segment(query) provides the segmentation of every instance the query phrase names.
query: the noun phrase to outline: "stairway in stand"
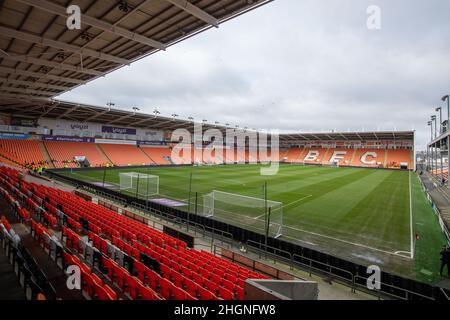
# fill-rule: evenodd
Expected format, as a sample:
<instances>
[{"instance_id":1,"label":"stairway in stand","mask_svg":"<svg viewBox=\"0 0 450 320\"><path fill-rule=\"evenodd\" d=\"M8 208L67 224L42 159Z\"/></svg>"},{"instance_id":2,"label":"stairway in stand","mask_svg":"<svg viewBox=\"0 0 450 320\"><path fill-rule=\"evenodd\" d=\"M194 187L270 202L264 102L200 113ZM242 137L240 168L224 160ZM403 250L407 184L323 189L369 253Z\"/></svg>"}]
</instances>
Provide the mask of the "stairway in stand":
<instances>
[{"instance_id":1,"label":"stairway in stand","mask_svg":"<svg viewBox=\"0 0 450 320\"><path fill-rule=\"evenodd\" d=\"M105 159L105 163L113 164L111 163L113 163L109 158L101 147L96 143L95 144L95 145L97 149L104 158Z\"/></svg>"},{"instance_id":2,"label":"stairway in stand","mask_svg":"<svg viewBox=\"0 0 450 320\"><path fill-rule=\"evenodd\" d=\"M49 163L49 167L51 168L55 168L55 165L54 165L49 153L45 145L41 140L39 143L39 147L44 157L47 161Z\"/></svg>"}]
</instances>

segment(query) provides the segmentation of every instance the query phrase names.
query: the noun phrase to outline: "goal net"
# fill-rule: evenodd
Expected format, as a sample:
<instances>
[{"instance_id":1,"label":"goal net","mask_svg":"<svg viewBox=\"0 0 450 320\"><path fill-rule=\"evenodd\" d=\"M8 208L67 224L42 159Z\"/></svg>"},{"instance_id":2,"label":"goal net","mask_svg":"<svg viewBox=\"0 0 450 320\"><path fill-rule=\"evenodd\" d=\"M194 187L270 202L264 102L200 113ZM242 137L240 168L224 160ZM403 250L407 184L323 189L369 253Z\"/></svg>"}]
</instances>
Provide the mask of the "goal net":
<instances>
[{"instance_id":1,"label":"goal net","mask_svg":"<svg viewBox=\"0 0 450 320\"><path fill-rule=\"evenodd\" d=\"M322 166L327 167L339 167L339 161L325 161L327 162L323 162L322 165Z\"/></svg>"},{"instance_id":2,"label":"goal net","mask_svg":"<svg viewBox=\"0 0 450 320\"><path fill-rule=\"evenodd\" d=\"M211 217L232 224L241 226L248 229L253 229L258 232L266 234L267 222L269 219L269 235L276 238L282 236L283 222L283 203L269 200L266 201L261 198L247 196L214 190L203 196L203 207L202 214L207 217Z\"/></svg>"},{"instance_id":3,"label":"goal net","mask_svg":"<svg viewBox=\"0 0 450 320\"><path fill-rule=\"evenodd\" d=\"M148 197L159 193L159 176L139 173L133 172L129 172L125 173L119 173L120 181L120 190L125 191L133 195L137 195L137 197L141 197L148 198Z\"/></svg>"}]
</instances>

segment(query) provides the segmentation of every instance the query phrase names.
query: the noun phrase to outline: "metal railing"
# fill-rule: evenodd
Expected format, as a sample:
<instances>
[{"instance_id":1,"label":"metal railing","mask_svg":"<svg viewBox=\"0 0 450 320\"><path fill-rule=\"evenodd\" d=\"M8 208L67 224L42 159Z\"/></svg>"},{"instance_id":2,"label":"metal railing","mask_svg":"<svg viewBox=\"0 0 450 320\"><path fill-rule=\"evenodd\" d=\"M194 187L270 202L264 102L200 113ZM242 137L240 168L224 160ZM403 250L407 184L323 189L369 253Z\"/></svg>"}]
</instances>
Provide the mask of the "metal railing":
<instances>
[{"instance_id":1,"label":"metal railing","mask_svg":"<svg viewBox=\"0 0 450 320\"><path fill-rule=\"evenodd\" d=\"M251 240L247 240L248 249L258 252L260 258L266 259L270 256L275 263L278 261L287 263L291 270L309 271L309 275L316 274L321 275L325 274L340 281L343 284L349 286L352 292L363 291L372 295L382 298L410 299L413 297L430 300L434 300L434 297L419 293L390 284L384 283L380 283L382 288L391 290L389 291L372 290L358 282L363 280L367 281L367 278L354 274L350 271L334 266L329 263L306 257L302 255L294 254L284 250L266 245L263 243ZM142 212L143 216L152 216L165 222L180 226L185 226L187 231L191 226L196 235L198 231L204 238L210 233L212 239L211 244L212 249L214 245L214 237L221 239L222 243L232 244L231 246L236 244L231 233L197 223L180 217L180 216L161 211L134 201L130 206ZM95 194L100 195L107 199L111 199L123 204L128 204L124 199L115 195L98 190L87 185L78 185L83 189ZM63 179L73 184L75 182L68 179ZM391 292L394 290L401 294ZM448 296L444 293L447 298Z\"/></svg>"},{"instance_id":2,"label":"metal railing","mask_svg":"<svg viewBox=\"0 0 450 320\"><path fill-rule=\"evenodd\" d=\"M211 242L213 244L215 239L219 240L222 244L233 241L233 236L231 233L208 226L203 225L194 221L185 219L173 214L168 213L142 204L137 202L131 202L130 206L133 208L138 210L140 214L147 217L151 216L174 226L184 226L189 233L190 226L195 235L200 234L204 238L208 236L212 237ZM122 205L126 205L127 203L124 199L118 196L103 192L99 190L90 188L86 186L81 187L87 191L94 194L99 195L104 198L109 199Z\"/></svg>"},{"instance_id":3,"label":"metal railing","mask_svg":"<svg viewBox=\"0 0 450 320\"><path fill-rule=\"evenodd\" d=\"M390 284L379 282L380 286L386 290L381 291L369 289L366 284L368 279L369 278L354 274L348 270L343 269L324 262L296 254L292 254L286 251L260 243L251 240L247 240L248 250L255 251L259 254L259 259L269 256L282 262L288 263L290 270L308 271L310 277L312 274L321 275L325 274L331 277L341 280L340 282L350 287L352 293L356 293L357 289L362 292L368 293L379 298L392 298L406 300L416 297L428 300L435 300L434 297L429 296L403 288ZM397 294L387 291L386 288L397 291L403 294ZM294 258L299 258L307 261L307 263L301 262ZM277 255L275 252L279 252L284 254L284 256ZM262 248L274 250L274 252L267 251ZM315 267L314 265L319 265L324 268ZM358 282L362 280L364 281L364 285ZM341 274L347 275L347 277L342 276ZM444 296L448 297L444 292Z\"/></svg>"},{"instance_id":4,"label":"metal railing","mask_svg":"<svg viewBox=\"0 0 450 320\"><path fill-rule=\"evenodd\" d=\"M384 290L382 292L383 295L391 297L396 299L409 300L414 296L418 297L422 299L431 300L435 300L435 298L418 293L407 289L401 288L397 286L380 282L379 281L379 286L399 291L405 294L404 296L398 295L388 291ZM360 283L358 283L358 280L363 280L365 284L369 278L356 275L354 277L354 287L352 292L356 292L357 287L364 289L360 291L368 291L367 285L363 285ZM378 291L368 289L373 293Z\"/></svg>"}]
</instances>

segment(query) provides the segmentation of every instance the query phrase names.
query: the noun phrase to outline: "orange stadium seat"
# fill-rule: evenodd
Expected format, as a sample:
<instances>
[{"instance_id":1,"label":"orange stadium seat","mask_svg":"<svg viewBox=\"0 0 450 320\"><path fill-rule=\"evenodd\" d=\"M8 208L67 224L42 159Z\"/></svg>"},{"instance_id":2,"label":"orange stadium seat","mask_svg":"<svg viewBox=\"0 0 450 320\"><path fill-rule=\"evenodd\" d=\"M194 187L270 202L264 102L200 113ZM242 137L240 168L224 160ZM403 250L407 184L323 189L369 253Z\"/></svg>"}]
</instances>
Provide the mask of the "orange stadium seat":
<instances>
[{"instance_id":1,"label":"orange stadium seat","mask_svg":"<svg viewBox=\"0 0 450 320\"><path fill-rule=\"evenodd\" d=\"M354 152L354 149L341 148L330 148L328 152L327 156L322 159L323 163L328 163L335 162L339 163L340 166L350 166L351 164L352 157Z\"/></svg>"},{"instance_id":2,"label":"orange stadium seat","mask_svg":"<svg viewBox=\"0 0 450 320\"><path fill-rule=\"evenodd\" d=\"M42 153L39 144L40 142L36 140L10 140L6 139L4 140L0 140L0 155L12 162L16 163L22 166L36 166L40 163L46 162L47 160Z\"/></svg>"},{"instance_id":3,"label":"orange stadium seat","mask_svg":"<svg viewBox=\"0 0 450 320\"><path fill-rule=\"evenodd\" d=\"M156 164L161 165L166 165L171 163L168 159L169 159L171 155L171 151L169 148L157 147L141 147L141 150L144 151L151 160Z\"/></svg>"},{"instance_id":4,"label":"orange stadium seat","mask_svg":"<svg viewBox=\"0 0 450 320\"><path fill-rule=\"evenodd\" d=\"M54 163L55 167L60 168L64 167L64 162L73 160L75 156L86 156L92 167L93 166L100 166L104 165L109 162L99 151L94 143L84 142L68 142L46 141L44 143ZM70 167L75 167L75 164L69 164Z\"/></svg>"},{"instance_id":5,"label":"orange stadium seat","mask_svg":"<svg viewBox=\"0 0 450 320\"><path fill-rule=\"evenodd\" d=\"M24 201L28 210L34 206L35 202L44 203L49 215L56 215L56 206L66 215L67 225L62 227L62 243L65 249L73 253L63 252L64 265L76 264L82 269L82 286L84 295L91 299L113 300L118 298L115 292L120 293L120 298L127 297L134 299L165 299L196 300L196 298L205 299L243 299L243 283L247 278L265 279L266 277L206 251L186 250L186 243L100 205L87 201L72 193L47 186L25 181L18 185L19 173L15 170L0 166L0 182L8 180L8 184L3 185L11 190L17 186L22 190L25 197ZM99 269L89 267L83 257L80 241L82 241L80 223L81 219L89 222L87 234L93 245L102 255ZM112 244L128 255L133 261L132 272L113 260L115 255L109 252L104 238L109 239ZM53 225L48 229L32 220L32 227L37 242L43 242L44 234L52 231ZM153 271L140 260L143 253L159 263L160 273ZM110 290L106 283L111 283L115 291ZM97 272L101 272L103 277L98 277Z\"/></svg>"},{"instance_id":6,"label":"orange stadium seat","mask_svg":"<svg viewBox=\"0 0 450 320\"><path fill-rule=\"evenodd\" d=\"M134 145L129 145L107 144L99 144L100 147L111 161L113 164L121 166L134 165L147 165L152 163L151 159L144 153L141 149Z\"/></svg>"},{"instance_id":7,"label":"orange stadium seat","mask_svg":"<svg viewBox=\"0 0 450 320\"><path fill-rule=\"evenodd\" d=\"M313 164L321 164L327 153L327 149L323 148L305 148L299 157L299 161L301 162Z\"/></svg>"},{"instance_id":8,"label":"orange stadium seat","mask_svg":"<svg viewBox=\"0 0 450 320\"><path fill-rule=\"evenodd\" d=\"M287 157L287 161L292 162L300 162L300 159L301 155L304 153L304 149L301 149L297 147L293 148L290 148L287 152L285 156ZM302 162L304 160L302 159L301 159Z\"/></svg>"},{"instance_id":9,"label":"orange stadium seat","mask_svg":"<svg viewBox=\"0 0 450 320\"><path fill-rule=\"evenodd\" d=\"M388 149L387 152L387 167L392 168L399 168L403 164L407 164L407 165L410 170L413 166L412 157L412 150L402 149Z\"/></svg>"},{"instance_id":10,"label":"orange stadium seat","mask_svg":"<svg viewBox=\"0 0 450 320\"><path fill-rule=\"evenodd\" d=\"M351 163L352 166L365 167L384 167L385 157L385 149L358 149L355 154L354 159Z\"/></svg>"}]
</instances>

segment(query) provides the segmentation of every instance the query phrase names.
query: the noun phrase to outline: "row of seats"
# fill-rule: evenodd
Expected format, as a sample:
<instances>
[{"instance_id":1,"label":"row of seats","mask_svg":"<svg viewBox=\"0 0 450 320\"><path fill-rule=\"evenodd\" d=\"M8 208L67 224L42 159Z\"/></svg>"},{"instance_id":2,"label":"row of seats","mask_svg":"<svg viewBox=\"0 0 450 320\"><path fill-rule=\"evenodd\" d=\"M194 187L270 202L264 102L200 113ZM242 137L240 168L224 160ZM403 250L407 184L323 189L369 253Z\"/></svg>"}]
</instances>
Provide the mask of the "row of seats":
<instances>
[{"instance_id":1,"label":"row of seats","mask_svg":"<svg viewBox=\"0 0 450 320\"><path fill-rule=\"evenodd\" d=\"M409 169L412 169L414 164L413 159L413 154L412 150L406 149L360 149L338 148L303 148L293 147L282 153L280 158L285 161L294 163L317 164L328 164L337 163L341 166L372 167L399 168L405 163Z\"/></svg>"},{"instance_id":2,"label":"row of seats","mask_svg":"<svg viewBox=\"0 0 450 320\"><path fill-rule=\"evenodd\" d=\"M134 165L147 165L151 164L151 159L139 148L134 145L127 145L105 144L99 144L100 147L109 159L113 164L121 166Z\"/></svg>"},{"instance_id":3,"label":"row of seats","mask_svg":"<svg viewBox=\"0 0 450 320\"><path fill-rule=\"evenodd\" d=\"M163 147L144 147L140 148L134 145L99 144L84 142L41 141L35 140L26 140L0 139L0 162L4 162L8 164L23 167L36 167L42 163L47 163L48 159L44 153L47 151L53 165L57 168L70 167L77 167L78 165L73 161L76 156L85 156L92 166L96 167L115 164L119 166L136 165L146 165L150 164L165 165L170 164L170 160L171 149ZM43 143L43 150L40 146L39 143Z\"/></svg>"},{"instance_id":4,"label":"row of seats","mask_svg":"<svg viewBox=\"0 0 450 320\"><path fill-rule=\"evenodd\" d=\"M169 148L157 147L142 147L141 145L141 149L155 164L162 165L167 165L172 163L169 160L171 156L171 151Z\"/></svg>"},{"instance_id":5,"label":"row of seats","mask_svg":"<svg viewBox=\"0 0 450 320\"><path fill-rule=\"evenodd\" d=\"M83 255L80 244L83 240L81 236L74 231L63 225L61 229L62 238L61 239L67 251L63 251L63 269L70 265L76 265L81 269L82 291L89 299L113 300L118 297L115 293L87 264L81 261L76 254ZM124 268L120 267L122 270L119 277L119 272L116 272L117 276L113 277L112 283L116 284L122 291L133 299L161 299L158 295L148 287L136 279ZM31 221L31 232L35 240L44 250L49 251L50 249L45 239L49 239L52 235L49 229L33 219ZM51 203L55 203L46 196L45 200L41 201L42 207L38 206L34 199L28 198L27 204L34 208L46 208L45 214L52 214L55 219L59 209L54 208ZM18 194L20 191L9 182L1 181L12 190ZM26 192L19 194L22 198L30 194L28 190L31 185L21 188ZM112 260L103 255L103 261L109 260L110 263L118 265ZM38 217L43 213L38 209L34 217ZM4 174L0 174L2 178L8 178ZM98 240L94 242L98 245ZM36 198L35 194L32 198ZM106 241L102 239L103 243Z\"/></svg>"},{"instance_id":6,"label":"row of seats","mask_svg":"<svg viewBox=\"0 0 450 320\"><path fill-rule=\"evenodd\" d=\"M7 257L7 259L12 265L12 270L14 270L27 299L32 300L56 299L56 292L53 286L49 283L48 279L43 271L38 265L35 260L30 254L26 247L21 244L21 237L15 232L6 218L3 215L0 219L0 245ZM28 211L22 206L16 194L5 189L0 186L0 198L5 199L12 212L21 221L29 221ZM44 249L48 250L49 247L44 240L45 235L50 235L45 227L34 223L32 231L35 238Z\"/></svg>"},{"instance_id":7,"label":"row of seats","mask_svg":"<svg viewBox=\"0 0 450 320\"><path fill-rule=\"evenodd\" d=\"M41 163L47 162L47 160L42 153L39 145L40 141L34 140L20 140L0 139L0 155L5 158L10 162L23 167L27 167L31 168Z\"/></svg>"},{"instance_id":8,"label":"row of seats","mask_svg":"<svg viewBox=\"0 0 450 320\"><path fill-rule=\"evenodd\" d=\"M56 168L62 168L66 166L72 167L76 167L76 164L67 161L73 160L77 156L85 156L89 161L91 165L96 167L101 166L108 163L108 159L103 156L97 148L94 143L82 142L65 142L49 141L45 141L44 143L51 158Z\"/></svg>"},{"instance_id":9,"label":"row of seats","mask_svg":"<svg viewBox=\"0 0 450 320\"><path fill-rule=\"evenodd\" d=\"M71 193L56 189L35 184L22 182L21 188L25 193L41 199L42 204L50 214L57 216L59 212L64 213L66 223L72 219L80 225L67 224L73 231L63 228L63 237L67 239L74 237L73 241L66 241L69 248L74 251L78 250L74 244L78 238L74 235L79 233L83 227L89 229L89 237L102 254L106 254L107 243L103 236L139 263L143 253L160 263L162 280L154 284L153 290L157 291L165 298L203 298L207 296L212 299L243 299L243 282L249 278L267 278L261 275L223 259L202 251L188 250L185 243L110 210L86 201ZM36 207L38 203L30 204L31 208ZM142 282L146 280L140 271ZM138 275L140 270L134 270ZM192 281L198 286L192 286Z\"/></svg>"}]
</instances>

